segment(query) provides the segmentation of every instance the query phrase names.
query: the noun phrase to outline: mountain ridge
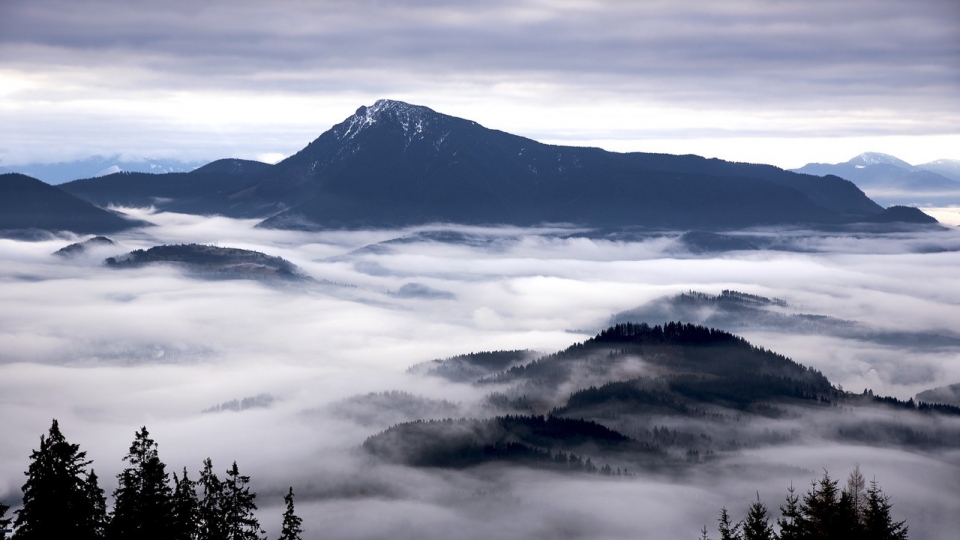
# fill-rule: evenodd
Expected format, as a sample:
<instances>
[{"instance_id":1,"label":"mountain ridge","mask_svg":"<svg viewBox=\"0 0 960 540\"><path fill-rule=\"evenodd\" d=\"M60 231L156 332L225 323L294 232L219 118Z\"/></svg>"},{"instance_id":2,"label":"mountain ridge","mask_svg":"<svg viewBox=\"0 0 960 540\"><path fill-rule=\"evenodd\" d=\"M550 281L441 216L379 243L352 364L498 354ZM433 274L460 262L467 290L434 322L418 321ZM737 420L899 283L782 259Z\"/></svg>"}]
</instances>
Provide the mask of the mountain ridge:
<instances>
[{"instance_id":1,"label":"mountain ridge","mask_svg":"<svg viewBox=\"0 0 960 540\"><path fill-rule=\"evenodd\" d=\"M120 213L106 210L62 190L29 176L17 173L0 174L0 231L16 231L35 230L53 232L68 231L80 234L95 234L116 232L146 224L125 217Z\"/></svg>"},{"instance_id":2,"label":"mountain ridge","mask_svg":"<svg viewBox=\"0 0 960 540\"><path fill-rule=\"evenodd\" d=\"M810 163L791 171L800 173L818 175L834 175L851 181L873 198L885 205L954 204L960 201L960 161L944 159L918 165L913 165L892 155L875 152L864 152L843 163Z\"/></svg>"},{"instance_id":3,"label":"mountain ridge","mask_svg":"<svg viewBox=\"0 0 960 540\"><path fill-rule=\"evenodd\" d=\"M15 172L33 177L52 185L56 185L79 179L97 177L119 172L140 172L157 174L162 173L189 172L205 164L205 161L185 161L173 159L141 158L126 158L118 153L110 156L96 155L83 159L65 162L47 163L27 163L19 165L0 166L0 173Z\"/></svg>"},{"instance_id":4,"label":"mountain ridge","mask_svg":"<svg viewBox=\"0 0 960 540\"><path fill-rule=\"evenodd\" d=\"M228 181L210 173L217 190L193 184L175 193L161 194L163 179L143 183L124 196L108 193L105 180L89 179L65 184L64 189L102 204L106 198L118 197L140 205L153 200L159 209L190 213L264 218L261 227L296 229L346 229L399 227L442 222L481 225L531 225L564 223L590 227L637 227L661 229L705 229L718 230L777 225L840 224L869 221L884 210L852 183L839 177L798 174L768 165L735 163L689 155L609 152L598 148L556 146L490 128L473 121L436 112L428 107L383 99L364 107L323 133L298 152L274 165L263 165ZM205 167L188 174L207 174Z\"/></svg>"}]
</instances>

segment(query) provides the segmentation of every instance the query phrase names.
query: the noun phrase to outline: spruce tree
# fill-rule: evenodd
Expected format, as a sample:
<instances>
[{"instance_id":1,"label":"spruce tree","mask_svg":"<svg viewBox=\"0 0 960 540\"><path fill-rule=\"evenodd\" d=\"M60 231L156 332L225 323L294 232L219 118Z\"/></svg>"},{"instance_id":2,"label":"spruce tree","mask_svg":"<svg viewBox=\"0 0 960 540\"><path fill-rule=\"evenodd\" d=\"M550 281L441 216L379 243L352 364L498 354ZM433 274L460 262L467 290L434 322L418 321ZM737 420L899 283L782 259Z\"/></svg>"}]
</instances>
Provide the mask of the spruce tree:
<instances>
[{"instance_id":1,"label":"spruce tree","mask_svg":"<svg viewBox=\"0 0 960 540\"><path fill-rule=\"evenodd\" d=\"M108 520L106 500L104 491L99 485L99 481L95 472L92 468L85 481L85 493L90 506L90 513L88 517L88 525L92 531L95 538L105 538L109 521Z\"/></svg>"},{"instance_id":2,"label":"spruce tree","mask_svg":"<svg viewBox=\"0 0 960 540\"><path fill-rule=\"evenodd\" d=\"M805 519L805 531L814 538L825 540L847 540L843 533L841 523L840 502L838 484L836 480L831 479L826 469L822 478L818 481L813 481L810 490L804 496L801 510Z\"/></svg>"},{"instance_id":3,"label":"spruce tree","mask_svg":"<svg viewBox=\"0 0 960 540\"><path fill-rule=\"evenodd\" d=\"M851 495L846 490L842 490L838 503L837 515L835 527L836 534L847 540L861 540L862 532L862 527L857 512L855 503Z\"/></svg>"},{"instance_id":4,"label":"spruce tree","mask_svg":"<svg viewBox=\"0 0 960 540\"><path fill-rule=\"evenodd\" d=\"M60 431L58 422L54 419L46 437L41 436L39 450L32 451L30 464L25 474L28 478L23 487L23 506L16 513L14 540L46 540L56 538L69 538L73 540L95 540L99 538L95 529L91 525L90 516L95 512L89 500L85 467L92 462L86 460L86 453L79 450L79 445L69 443Z\"/></svg>"},{"instance_id":5,"label":"spruce tree","mask_svg":"<svg viewBox=\"0 0 960 540\"><path fill-rule=\"evenodd\" d=\"M742 524L742 536L743 540L774 540L775 536L769 521L768 512L766 507L761 501L757 492L757 500L750 507L746 517Z\"/></svg>"},{"instance_id":6,"label":"spruce tree","mask_svg":"<svg viewBox=\"0 0 960 540\"><path fill-rule=\"evenodd\" d=\"M791 482L786 499L786 505L780 505L781 517L777 519L777 524L780 530L779 536L780 540L801 540L804 536L804 532L806 529L806 523L799 502L799 498L795 493L795 489Z\"/></svg>"},{"instance_id":7,"label":"spruce tree","mask_svg":"<svg viewBox=\"0 0 960 540\"><path fill-rule=\"evenodd\" d=\"M198 508L198 540L228 540L224 506L224 486L214 472L211 459L207 458L201 471L198 484L204 493Z\"/></svg>"},{"instance_id":8,"label":"spruce tree","mask_svg":"<svg viewBox=\"0 0 960 540\"><path fill-rule=\"evenodd\" d=\"M182 478L178 478L174 473L173 514L173 519L171 525L171 540L196 540L199 533L199 502L196 491L198 485L189 479L186 468L184 468Z\"/></svg>"},{"instance_id":9,"label":"spruce tree","mask_svg":"<svg viewBox=\"0 0 960 540\"><path fill-rule=\"evenodd\" d=\"M248 486L250 478L240 474L236 462L233 462L231 468L226 471L226 475L223 485L223 507L228 540L259 540L264 532L261 528L254 512L257 508L254 500L256 496Z\"/></svg>"},{"instance_id":10,"label":"spruce tree","mask_svg":"<svg viewBox=\"0 0 960 540\"><path fill-rule=\"evenodd\" d=\"M130 466L118 475L118 487L114 494L115 500L115 511L108 530L110 540L168 540L171 534L170 526L172 521L172 493L164 464L160 461L156 442L150 438L146 428L142 427L136 434L128 454L124 459Z\"/></svg>"},{"instance_id":11,"label":"spruce tree","mask_svg":"<svg viewBox=\"0 0 960 540\"><path fill-rule=\"evenodd\" d=\"M877 482L873 479L867 492L866 505L864 512L864 540L907 540L907 528L904 521L894 522L890 513L892 505L889 501L889 497L882 492Z\"/></svg>"},{"instance_id":12,"label":"spruce tree","mask_svg":"<svg viewBox=\"0 0 960 540\"><path fill-rule=\"evenodd\" d=\"M295 514L294 505L294 494L291 486L288 493L284 498L286 505L286 509L283 516L281 535L279 540L302 540L301 535L303 531L301 527L303 521Z\"/></svg>"},{"instance_id":13,"label":"spruce tree","mask_svg":"<svg viewBox=\"0 0 960 540\"><path fill-rule=\"evenodd\" d=\"M741 523L731 524L728 511L727 511L726 507L723 507L718 521L718 530L720 534L720 540L741 540L740 529Z\"/></svg>"},{"instance_id":14,"label":"spruce tree","mask_svg":"<svg viewBox=\"0 0 960 540\"><path fill-rule=\"evenodd\" d=\"M701 531L701 538L700 536L698 540L711 540L708 535L708 531L706 525L703 525Z\"/></svg>"}]
</instances>

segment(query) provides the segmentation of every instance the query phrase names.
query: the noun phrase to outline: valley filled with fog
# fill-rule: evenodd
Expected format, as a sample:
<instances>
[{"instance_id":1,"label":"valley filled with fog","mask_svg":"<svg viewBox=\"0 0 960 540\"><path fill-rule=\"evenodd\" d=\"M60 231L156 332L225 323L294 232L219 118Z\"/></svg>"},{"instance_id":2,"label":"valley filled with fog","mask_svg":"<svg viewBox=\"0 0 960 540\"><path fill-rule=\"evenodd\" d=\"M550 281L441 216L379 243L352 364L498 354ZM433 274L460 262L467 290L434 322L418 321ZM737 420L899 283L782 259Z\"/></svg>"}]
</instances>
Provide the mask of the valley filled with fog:
<instances>
[{"instance_id":1,"label":"valley filled with fog","mask_svg":"<svg viewBox=\"0 0 960 540\"><path fill-rule=\"evenodd\" d=\"M508 383L481 385L435 377L411 366L473 352L523 350L531 360L594 337L627 311L655 304L692 291L714 296L730 290L777 301L764 308L784 320L822 321L817 324L743 324L728 331L822 373L837 388L908 400L922 391L960 382L960 231L953 226L911 226L881 232L866 226L814 230L760 229L701 238L670 231L635 233L558 228L493 228L435 225L396 230L302 232L258 228L258 221L123 209L152 226L108 236L113 240L64 257L52 253L85 237L23 241L0 238L0 345L0 501L17 507L31 450L55 417L67 438L85 449L109 495L135 429L148 426L170 471L197 470L208 455L221 470L235 459L256 489L261 524L275 536L287 487L294 486L307 538L373 538L389 534L395 538L693 538L703 523L712 529L721 505L740 516L759 493L774 511L791 483L802 491L826 469L841 481L856 464L893 496L895 518L908 520L912 538L948 539L960 526L960 443L909 445L882 432L845 442L834 437L835 427L897 421L931 438L960 434L960 416L911 417L893 410L826 407L822 411L745 420L734 429L744 433L793 433L774 444L745 445L714 460L686 467L639 467L628 477L571 475L529 467L493 463L467 468L415 467L376 458L361 447L365 440L398 423L425 418L490 418L489 393L512 390ZM295 264L297 279L272 279L192 272L178 265L110 266L103 260L157 245L195 244L257 251ZM544 402L559 408L569 393L613 381L608 372L596 378L574 376ZM710 306L659 320L710 324ZM645 373L651 368L641 356L620 367L620 378ZM710 429L690 420L692 433Z\"/></svg>"}]
</instances>

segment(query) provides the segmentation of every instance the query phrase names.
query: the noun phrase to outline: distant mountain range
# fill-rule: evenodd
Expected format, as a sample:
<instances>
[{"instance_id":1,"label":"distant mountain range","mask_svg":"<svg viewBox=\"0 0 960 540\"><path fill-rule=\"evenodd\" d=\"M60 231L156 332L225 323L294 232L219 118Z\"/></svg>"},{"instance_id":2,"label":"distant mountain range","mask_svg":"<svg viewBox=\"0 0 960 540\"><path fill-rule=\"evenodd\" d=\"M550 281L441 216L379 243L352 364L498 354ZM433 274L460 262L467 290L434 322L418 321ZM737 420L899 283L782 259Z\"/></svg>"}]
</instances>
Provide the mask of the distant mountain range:
<instances>
[{"instance_id":1,"label":"distant mountain range","mask_svg":"<svg viewBox=\"0 0 960 540\"><path fill-rule=\"evenodd\" d=\"M960 203L960 160L939 160L915 166L888 154L868 152L859 155L846 162L835 164L811 163L793 171L798 173L818 175L832 175L847 179L853 182L873 199L884 205L896 204L913 205L939 205Z\"/></svg>"},{"instance_id":2,"label":"distant mountain range","mask_svg":"<svg viewBox=\"0 0 960 540\"><path fill-rule=\"evenodd\" d=\"M771 166L735 163L689 155L608 152L597 148L555 146L484 127L472 121L437 113L430 108L382 99L370 107L360 107L355 114L331 128L299 152L275 165L235 159L219 160L188 172L149 173L118 172L59 185L64 191L98 206L153 206L160 210L264 219L262 227L298 229L396 227L441 222L484 225L507 224L521 226L564 223L585 227L719 230L768 225L837 225L849 223L930 222L930 218L917 211L884 210L851 182L836 176L801 175Z\"/></svg>"},{"instance_id":3,"label":"distant mountain range","mask_svg":"<svg viewBox=\"0 0 960 540\"><path fill-rule=\"evenodd\" d=\"M97 155L81 160L53 163L35 163L12 166L0 166L0 173L19 173L39 179L49 184L55 185L78 179L97 177L120 172L140 172L156 174L183 172L189 172L205 164L205 161L191 161L187 162L170 159L134 159L124 158L120 155L106 156Z\"/></svg>"}]
</instances>

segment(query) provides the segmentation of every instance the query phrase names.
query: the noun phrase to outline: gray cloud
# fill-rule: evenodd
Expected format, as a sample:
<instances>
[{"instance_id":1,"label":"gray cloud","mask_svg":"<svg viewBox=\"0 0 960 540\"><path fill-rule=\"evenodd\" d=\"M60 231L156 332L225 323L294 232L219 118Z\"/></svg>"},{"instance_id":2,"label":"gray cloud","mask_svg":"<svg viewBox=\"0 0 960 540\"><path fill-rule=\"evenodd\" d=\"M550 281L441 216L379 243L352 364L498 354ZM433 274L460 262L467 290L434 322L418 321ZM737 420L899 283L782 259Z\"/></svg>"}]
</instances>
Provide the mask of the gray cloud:
<instances>
[{"instance_id":1,"label":"gray cloud","mask_svg":"<svg viewBox=\"0 0 960 540\"><path fill-rule=\"evenodd\" d=\"M0 59L8 72L36 83L7 97L27 107L0 111L14 131L0 131L8 146L0 155L8 162L49 138L57 125L97 131L105 151L161 152L179 137L205 139L206 152L255 152L248 139L259 135L260 151L293 152L351 109L376 97L398 96L450 105L453 112L483 114L479 104L498 92L517 107L554 103L585 107L607 102L617 106L680 107L690 114L720 110L734 118L753 117L751 126L718 121L689 125L658 120L614 129L576 124L557 129L532 118L511 127L538 138L565 139L636 137L818 136L955 134L960 117L960 7L950 0L785 2L750 0L719 2L527 1L519 2L274 2L88 2L14 0L0 5ZM143 109L72 110L48 118L38 103L64 104L76 99L140 103L196 92L261 98L257 107L274 107L270 99L305 98L343 105L322 115L324 124L309 129L281 117L275 120L276 131L234 125L216 130L228 140L210 141L210 127L190 126ZM117 131L138 133L136 147ZM191 144L175 143L181 155Z\"/></svg>"}]
</instances>

